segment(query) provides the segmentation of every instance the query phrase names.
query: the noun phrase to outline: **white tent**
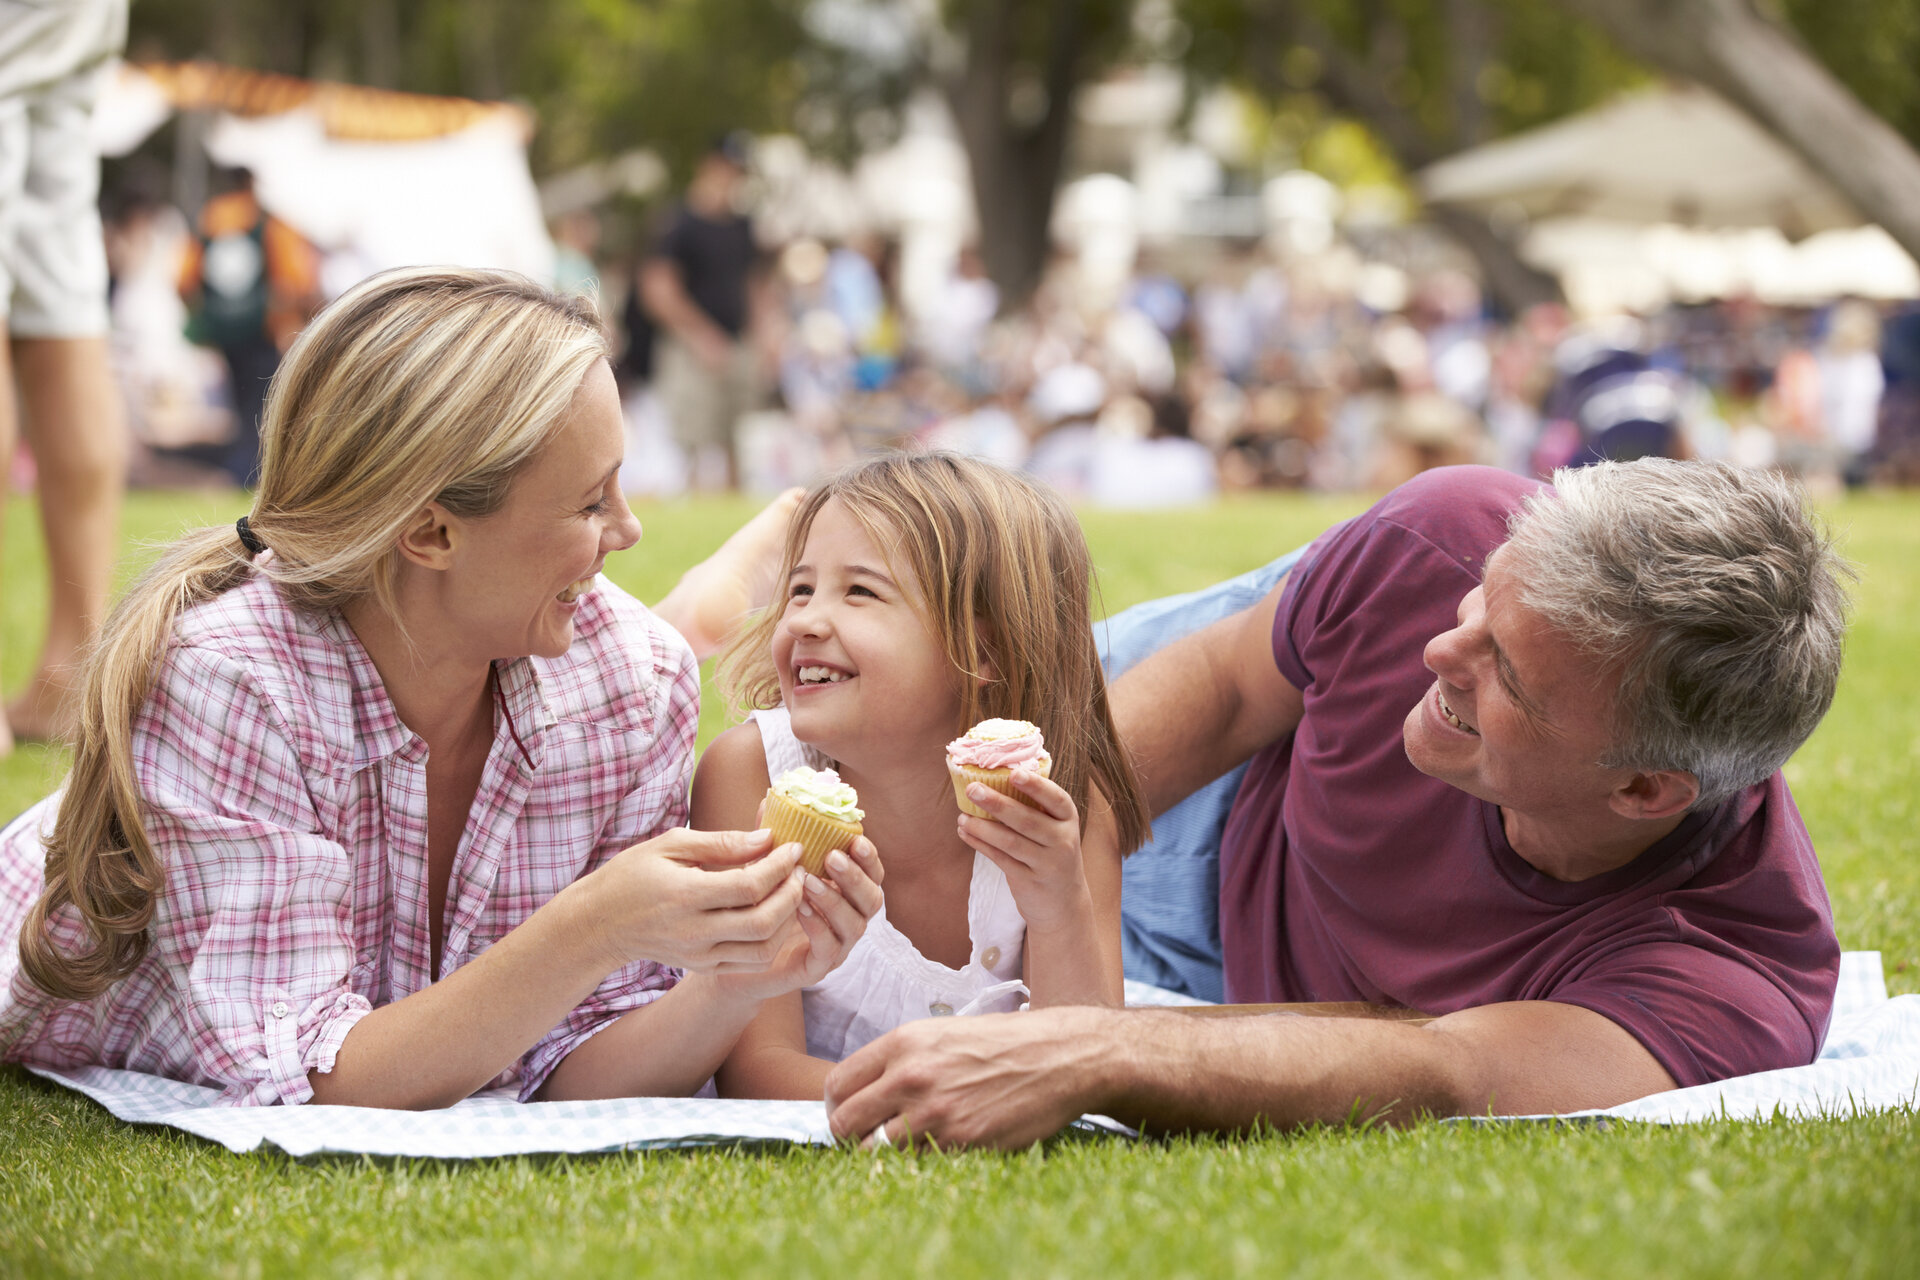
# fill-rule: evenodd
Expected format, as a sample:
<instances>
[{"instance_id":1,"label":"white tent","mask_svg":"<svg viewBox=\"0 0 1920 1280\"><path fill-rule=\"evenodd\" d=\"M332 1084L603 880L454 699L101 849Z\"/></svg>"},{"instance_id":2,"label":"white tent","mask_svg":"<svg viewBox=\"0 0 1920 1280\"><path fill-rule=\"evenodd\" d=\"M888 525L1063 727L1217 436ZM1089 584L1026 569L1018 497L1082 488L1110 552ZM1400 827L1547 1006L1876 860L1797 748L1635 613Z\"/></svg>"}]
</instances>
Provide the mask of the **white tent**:
<instances>
[{"instance_id":1,"label":"white tent","mask_svg":"<svg viewBox=\"0 0 1920 1280\"><path fill-rule=\"evenodd\" d=\"M1580 115L1471 150L1431 166L1419 175L1419 187L1426 201L1475 208L1498 217L1579 217L1623 222L1725 228L1772 227L1795 239L1823 230L1859 226L1862 220L1843 199L1781 144L1712 93L1700 88L1669 87L1624 95Z\"/></svg>"},{"instance_id":2,"label":"white tent","mask_svg":"<svg viewBox=\"0 0 1920 1280\"><path fill-rule=\"evenodd\" d=\"M548 282L555 259L525 155L532 120L518 107L311 82L205 63L120 67L96 113L94 133L106 154L127 153L177 110L212 113L203 144L215 162L251 169L261 205L351 268L353 276L400 265L441 264L510 269Z\"/></svg>"},{"instance_id":3,"label":"white tent","mask_svg":"<svg viewBox=\"0 0 1920 1280\"><path fill-rule=\"evenodd\" d=\"M1522 257L1557 274L1576 308L1589 312L1656 308L1671 299L1694 300L1744 293L1776 303L1813 303L1850 293L1889 299L1920 293L1920 270L1889 236L1860 217L1843 198L1780 143L1709 91L1693 87L1668 87L1627 94L1583 114L1440 161L1417 176L1426 201L1473 209L1501 223L1527 225Z\"/></svg>"}]
</instances>

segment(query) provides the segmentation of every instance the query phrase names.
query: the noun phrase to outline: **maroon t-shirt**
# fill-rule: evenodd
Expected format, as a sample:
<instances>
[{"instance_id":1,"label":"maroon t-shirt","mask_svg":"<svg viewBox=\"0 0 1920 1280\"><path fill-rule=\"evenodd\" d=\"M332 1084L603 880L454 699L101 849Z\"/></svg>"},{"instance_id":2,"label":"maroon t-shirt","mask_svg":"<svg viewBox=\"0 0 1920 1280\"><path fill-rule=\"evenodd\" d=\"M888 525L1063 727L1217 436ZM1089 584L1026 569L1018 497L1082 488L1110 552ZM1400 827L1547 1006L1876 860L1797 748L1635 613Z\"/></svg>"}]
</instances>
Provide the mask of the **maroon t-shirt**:
<instances>
[{"instance_id":1,"label":"maroon t-shirt","mask_svg":"<svg viewBox=\"0 0 1920 1280\"><path fill-rule=\"evenodd\" d=\"M1433 681L1421 658L1426 641L1455 625L1456 608L1506 535L1507 517L1538 484L1490 468L1458 467L1425 473L1319 540L1284 588L1273 631L1278 670L1304 694L1305 714L1295 733L1256 756L1231 809L1220 852L1220 915L1227 998L1235 1002L1361 1000L1443 1013L1498 1002L1545 999L1591 1008L1633 1033L1683 1086L1812 1061L1826 1035L1840 954L1815 851L1780 774L1683 823L1627 866L1577 884L1555 881L1520 858L1505 839L1499 808L1415 770L1403 750L1402 723Z\"/></svg>"}]
</instances>

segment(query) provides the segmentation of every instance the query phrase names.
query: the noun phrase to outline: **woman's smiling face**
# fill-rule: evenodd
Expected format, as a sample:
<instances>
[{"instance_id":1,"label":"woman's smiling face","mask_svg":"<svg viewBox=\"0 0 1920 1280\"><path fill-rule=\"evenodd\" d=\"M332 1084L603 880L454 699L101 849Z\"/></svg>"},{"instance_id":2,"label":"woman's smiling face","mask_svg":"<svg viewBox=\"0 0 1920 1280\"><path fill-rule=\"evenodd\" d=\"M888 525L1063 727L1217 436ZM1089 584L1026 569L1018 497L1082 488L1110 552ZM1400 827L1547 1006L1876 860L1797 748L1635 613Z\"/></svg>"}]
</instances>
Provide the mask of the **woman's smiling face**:
<instances>
[{"instance_id":1,"label":"woman's smiling face","mask_svg":"<svg viewBox=\"0 0 1920 1280\"><path fill-rule=\"evenodd\" d=\"M960 677L927 620L928 612L919 585L901 575L863 524L836 499L826 503L814 517L799 561L790 574L783 617L772 639L772 657L796 736L841 761L895 745L913 749L928 743L942 745L955 733L960 710Z\"/></svg>"},{"instance_id":2,"label":"woman's smiling face","mask_svg":"<svg viewBox=\"0 0 1920 1280\"><path fill-rule=\"evenodd\" d=\"M487 517L460 521L456 556L442 586L445 625L455 645L485 659L564 655L572 643L574 613L610 554L637 544L642 531L618 484L625 435L617 389L606 361L596 361L589 369L553 436L514 480L502 508Z\"/></svg>"}]
</instances>

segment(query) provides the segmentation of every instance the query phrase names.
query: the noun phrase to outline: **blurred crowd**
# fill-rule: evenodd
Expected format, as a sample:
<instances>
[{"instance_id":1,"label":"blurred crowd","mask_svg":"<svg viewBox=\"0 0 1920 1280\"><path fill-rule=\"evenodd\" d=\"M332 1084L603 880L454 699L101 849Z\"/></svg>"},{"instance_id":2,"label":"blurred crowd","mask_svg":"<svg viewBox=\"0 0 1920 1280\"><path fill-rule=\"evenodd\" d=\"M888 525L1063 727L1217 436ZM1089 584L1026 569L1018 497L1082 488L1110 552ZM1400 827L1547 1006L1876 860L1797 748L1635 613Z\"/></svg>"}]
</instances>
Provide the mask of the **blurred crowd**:
<instances>
[{"instance_id":1,"label":"blurred crowd","mask_svg":"<svg viewBox=\"0 0 1920 1280\"><path fill-rule=\"evenodd\" d=\"M1670 454L1791 468L1817 488L1920 481L1920 314L1847 299L1821 308L1780 308L1739 300L1672 308L1654 316L1575 323L1556 305L1495 319L1469 274L1443 268L1415 277L1369 265L1348 246L1291 256L1257 242L1144 247L1127 276L1095 278L1073 252L1058 249L1032 298L1006 310L974 247L960 249L944 282L909 309L901 297L898 244L880 236L762 246L739 203L745 144L725 139L641 243L609 256L591 211L556 220L557 287L596 289L608 314L632 431L625 482L637 494L738 487L764 493L811 481L861 453L888 447L953 448L1033 471L1079 499L1121 507L1190 503L1228 489L1382 490L1429 466L1479 461L1534 475L1580 459ZM244 482L256 462L260 390L302 317L355 279L354 264L330 262L260 210L240 174L194 225L162 200L127 196L107 206L115 363L138 447L136 483Z\"/></svg>"},{"instance_id":2,"label":"blurred crowd","mask_svg":"<svg viewBox=\"0 0 1920 1280\"><path fill-rule=\"evenodd\" d=\"M1542 477L1558 466L1606 457L1705 457L1793 469L1817 489L1920 479L1920 399L1920 316L1847 299L1821 308L1780 308L1739 299L1576 325L1561 306L1539 306L1512 320L1494 319L1471 276L1450 268L1411 278L1338 244L1314 254L1287 254L1262 242L1146 247L1123 279L1096 276L1082 257L1061 249L1026 304L1005 309L974 248L961 249L945 282L911 310L901 300L898 245L879 236L836 244L803 238L763 251L729 201L745 169L721 147L706 160L687 197L640 253L623 366L637 442L632 488L664 491L735 483L763 492L811 480L861 452L887 447L954 448L1035 472L1077 498L1119 507L1197 502L1222 489L1383 490L1430 466L1479 461ZM711 289L717 246L728 246L730 302L716 322L697 303ZM584 265L592 237L575 236Z\"/></svg>"}]
</instances>

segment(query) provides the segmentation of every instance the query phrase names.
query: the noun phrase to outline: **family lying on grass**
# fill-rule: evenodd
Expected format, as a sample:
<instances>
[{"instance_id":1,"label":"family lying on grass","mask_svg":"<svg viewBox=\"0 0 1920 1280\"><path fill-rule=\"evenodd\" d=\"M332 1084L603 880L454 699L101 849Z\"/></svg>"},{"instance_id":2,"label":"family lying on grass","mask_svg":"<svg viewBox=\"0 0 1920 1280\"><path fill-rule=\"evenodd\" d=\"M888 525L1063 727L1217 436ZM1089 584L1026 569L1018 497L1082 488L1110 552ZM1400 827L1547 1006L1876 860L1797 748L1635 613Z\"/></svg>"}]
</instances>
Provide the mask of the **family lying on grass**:
<instances>
[{"instance_id":1,"label":"family lying on grass","mask_svg":"<svg viewBox=\"0 0 1920 1280\"><path fill-rule=\"evenodd\" d=\"M1480 467L1429 472L1256 576L1255 602L1162 647L1106 689L1090 623L1090 558L1073 513L1040 485L946 454L880 457L768 510L651 612L597 575L641 530L617 487L624 433L599 322L587 303L499 273L414 269L374 277L309 326L274 380L260 492L242 522L184 536L114 612L87 669L73 769L63 788L0 835L0 1058L35 1064L116 1066L222 1088L227 1102L436 1107L503 1085L530 1099L695 1093L827 1099L834 1132L871 1143L1026 1144L1093 1110L1155 1130L1604 1107L1659 1091L1813 1060L1826 1030L1840 959L1818 863L1779 768L1827 711L1841 664L1845 569L1787 481L1712 465L1648 461L1560 473L1553 488ZM1220 959L1229 1002L1365 1002L1433 1017L1212 1017L1122 1008L1121 859L1148 837L1148 818L1245 763L1218 845ZM760 824L769 783L798 765L832 770L857 793L861 835L811 873ZM744 604L781 595L730 639L720 680L753 713L693 763L699 694L694 644L712 650ZM951 777L946 747L985 719L1040 733L999 787ZM1149 644L1188 628L1153 611Z\"/></svg>"}]
</instances>

